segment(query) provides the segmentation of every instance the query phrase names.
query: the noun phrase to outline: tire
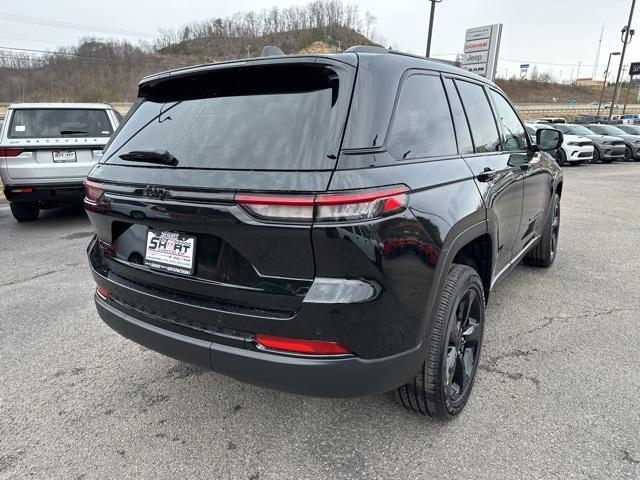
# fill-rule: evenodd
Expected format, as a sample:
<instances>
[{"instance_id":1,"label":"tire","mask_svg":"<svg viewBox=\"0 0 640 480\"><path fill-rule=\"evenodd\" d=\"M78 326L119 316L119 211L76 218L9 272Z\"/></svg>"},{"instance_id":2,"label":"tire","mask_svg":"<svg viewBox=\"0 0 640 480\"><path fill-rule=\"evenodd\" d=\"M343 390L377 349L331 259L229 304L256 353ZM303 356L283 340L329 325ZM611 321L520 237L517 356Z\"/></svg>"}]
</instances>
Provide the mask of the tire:
<instances>
[{"instance_id":1,"label":"tire","mask_svg":"<svg viewBox=\"0 0 640 480\"><path fill-rule=\"evenodd\" d=\"M421 368L412 381L398 388L394 393L395 399L408 409L439 421L451 420L461 412L468 401L474 382L479 363L485 319L484 289L481 279L474 268L464 265L454 264L447 276L431 334L426 337L427 345L427 356Z\"/></svg>"},{"instance_id":2,"label":"tire","mask_svg":"<svg viewBox=\"0 0 640 480\"><path fill-rule=\"evenodd\" d=\"M594 164L599 162L597 161L600 161L600 152L598 148L596 147L595 146L593 156L590 162Z\"/></svg>"},{"instance_id":3,"label":"tire","mask_svg":"<svg viewBox=\"0 0 640 480\"><path fill-rule=\"evenodd\" d=\"M527 253L523 260L526 265L546 268L551 266L555 260L557 252L557 246L559 237L560 221L560 200L558 194L554 193L550 206L550 210L543 233L539 241L534 248Z\"/></svg>"},{"instance_id":4,"label":"tire","mask_svg":"<svg viewBox=\"0 0 640 480\"><path fill-rule=\"evenodd\" d=\"M17 222L24 222L33 221L37 219L39 215L39 209L37 204L31 203L15 203L11 202L10 205L11 212Z\"/></svg>"},{"instance_id":5,"label":"tire","mask_svg":"<svg viewBox=\"0 0 640 480\"><path fill-rule=\"evenodd\" d=\"M625 146L625 152L624 159L620 160L623 161L627 162L629 161L633 161L633 152L630 146Z\"/></svg>"},{"instance_id":6,"label":"tire","mask_svg":"<svg viewBox=\"0 0 640 480\"><path fill-rule=\"evenodd\" d=\"M556 157L556 161L559 166L563 167L567 165L566 154L562 148L557 149Z\"/></svg>"}]
</instances>

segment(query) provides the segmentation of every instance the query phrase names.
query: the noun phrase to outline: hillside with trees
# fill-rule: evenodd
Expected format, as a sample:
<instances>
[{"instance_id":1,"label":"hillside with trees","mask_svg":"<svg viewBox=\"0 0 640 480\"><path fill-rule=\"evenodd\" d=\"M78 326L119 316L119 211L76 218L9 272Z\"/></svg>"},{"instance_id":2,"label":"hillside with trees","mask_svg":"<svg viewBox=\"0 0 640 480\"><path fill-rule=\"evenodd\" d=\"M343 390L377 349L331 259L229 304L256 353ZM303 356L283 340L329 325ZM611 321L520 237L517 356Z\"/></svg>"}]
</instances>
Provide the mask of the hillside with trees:
<instances>
[{"instance_id":1,"label":"hillside with trees","mask_svg":"<svg viewBox=\"0 0 640 480\"><path fill-rule=\"evenodd\" d=\"M339 0L318 0L305 5L238 13L226 18L213 18L193 22L174 30L160 29L157 39L152 42L133 43L111 39L85 38L76 46L60 47L50 52L42 52L23 50L0 50L0 103L18 101L84 101L133 102L137 91L137 84L143 76L163 70L201 63L259 56L264 46L273 44L287 53L336 53L355 45L389 45L376 31L376 17L369 12L360 12L357 6L346 4ZM515 103L564 103L573 98L579 103L591 103L599 100L600 88L552 83L550 73L539 73L534 65L535 78L531 80L501 79L497 81ZM611 87L606 87L605 98L610 99L612 95Z\"/></svg>"},{"instance_id":2,"label":"hillside with trees","mask_svg":"<svg viewBox=\"0 0 640 480\"><path fill-rule=\"evenodd\" d=\"M146 75L168 69L201 63L259 56L265 45L276 45L286 53L325 53L342 51L354 45L377 45L369 38L376 38L375 17L368 12L362 17L357 6L343 4L340 0L318 0L304 6L240 13L227 18L215 18L191 23L176 30L161 30L156 41L135 43L86 37L78 46L62 47L50 52L16 51L0 50L0 102L23 101L88 101L131 102L135 97L139 80Z\"/></svg>"}]
</instances>

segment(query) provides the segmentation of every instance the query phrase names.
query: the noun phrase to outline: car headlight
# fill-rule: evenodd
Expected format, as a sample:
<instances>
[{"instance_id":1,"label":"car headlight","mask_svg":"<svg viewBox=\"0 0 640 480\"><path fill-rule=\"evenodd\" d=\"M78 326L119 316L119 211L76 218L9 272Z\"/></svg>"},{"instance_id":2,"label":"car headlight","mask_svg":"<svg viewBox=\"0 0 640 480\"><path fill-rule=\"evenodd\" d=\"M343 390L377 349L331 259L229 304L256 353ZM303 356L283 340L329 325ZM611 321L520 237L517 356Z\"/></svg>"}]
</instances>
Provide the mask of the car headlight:
<instances>
[{"instance_id":1,"label":"car headlight","mask_svg":"<svg viewBox=\"0 0 640 480\"><path fill-rule=\"evenodd\" d=\"M640 140L637 140L633 143L636 144L640 144Z\"/></svg>"},{"instance_id":2,"label":"car headlight","mask_svg":"<svg viewBox=\"0 0 640 480\"><path fill-rule=\"evenodd\" d=\"M603 141L603 143L602 141L603 145L608 145L611 143L608 141Z\"/></svg>"},{"instance_id":3,"label":"car headlight","mask_svg":"<svg viewBox=\"0 0 640 480\"><path fill-rule=\"evenodd\" d=\"M576 142L568 142L568 144L566 145L571 146L576 146L580 145Z\"/></svg>"}]
</instances>

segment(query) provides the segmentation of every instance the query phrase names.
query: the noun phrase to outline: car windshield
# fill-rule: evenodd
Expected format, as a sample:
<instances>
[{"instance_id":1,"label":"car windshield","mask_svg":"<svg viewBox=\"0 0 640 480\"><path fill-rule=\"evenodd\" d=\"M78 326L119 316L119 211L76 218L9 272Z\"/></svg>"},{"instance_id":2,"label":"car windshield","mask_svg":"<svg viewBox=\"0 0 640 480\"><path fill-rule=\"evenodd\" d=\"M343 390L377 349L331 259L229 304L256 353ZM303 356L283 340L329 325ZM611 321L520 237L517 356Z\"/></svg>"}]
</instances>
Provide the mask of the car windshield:
<instances>
[{"instance_id":1,"label":"car windshield","mask_svg":"<svg viewBox=\"0 0 640 480\"><path fill-rule=\"evenodd\" d=\"M589 127L592 131L598 134L605 135L625 135L626 133L622 130L616 127L609 125L594 125Z\"/></svg>"},{"instance_id":2,"label":"car windshield","mask_svg":"<svg viewBox=\"0 0 640 480\"><path fill-rule=\"evenodd\" d=\"M640 127L630 125L627 125L623 126L618 127L629 134L637 135L640 134Z\"/></svg>"},{"instance_id":3,"label":"car windshield","mask_svg":"<svg viewBox=\"0 0 640 480\"><path fill-rule=\"evenodd\" d=\"M573 125L562 130L565 133L567 133L575 135L593 135L594 133L595 132L586 127L579 125Z\"/></svg>"},{"instance_id":4,"label":"car windshield","mask_svg":"<svg viewBox=\"0 0 640 480\"><path fill-rule=\"evenodd\" d=\"M602 130L604 130L607 134L612 135L624 135L627 133L617 127L609 125L602 125Z\"/></svg>"},{"instance_id":5,"label":"car windshield","mask_svg":"<svg viewBox=\"0 0 640 480\"><path fill-rule=\"evenodd\" d=\"M109 137L113 132L112 128L105 110L95 109L80 109L62 108L52 109L14 109L8 131L8 138L22 138L26 139L39 138L90 137Z\"/></svg>"}]
</instances>

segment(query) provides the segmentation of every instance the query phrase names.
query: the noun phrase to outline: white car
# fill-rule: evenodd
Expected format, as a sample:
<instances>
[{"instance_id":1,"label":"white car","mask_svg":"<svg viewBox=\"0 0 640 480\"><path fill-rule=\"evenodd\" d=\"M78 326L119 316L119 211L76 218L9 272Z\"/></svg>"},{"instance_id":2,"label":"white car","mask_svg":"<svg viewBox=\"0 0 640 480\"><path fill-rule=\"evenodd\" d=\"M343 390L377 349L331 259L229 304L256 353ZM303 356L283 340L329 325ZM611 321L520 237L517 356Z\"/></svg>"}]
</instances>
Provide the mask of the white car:
<instances>
[{"instance_id":1,"label":"white car","mask_svg":"<svg viewBox=\"0 0 640 480\"><path fill-rule=\"evenodd\" d=\"M581 136L568 134L564 134L563 143L556 153L555 159L560 166L564 166L568 164L577 165L583 162L591 162L593 158L594 152L593 142L588 138ZM553 125L544 123L540 124L529 123L526 126L531 137L535 142L535 135L538 128L553 128Z\"/></svg>"},{"instance_id":2,"label":"white car","mask_svg":"<svg viewBox=\"0 0 640 480\"><path fill-rule=\"evenodd\" d=\"M17 221L28 221L37 219L40 210L80 202L84 196L83 180L101 156L103 148L118 125L121 116L111 105L102 103L17 103L9 105L3 127L0 131L0 175L4 188L4 195L10 203L11 212Z\"/></svg>"}]
</instances>

